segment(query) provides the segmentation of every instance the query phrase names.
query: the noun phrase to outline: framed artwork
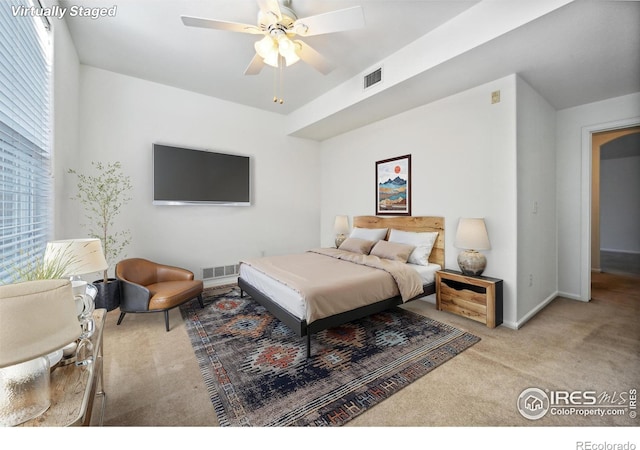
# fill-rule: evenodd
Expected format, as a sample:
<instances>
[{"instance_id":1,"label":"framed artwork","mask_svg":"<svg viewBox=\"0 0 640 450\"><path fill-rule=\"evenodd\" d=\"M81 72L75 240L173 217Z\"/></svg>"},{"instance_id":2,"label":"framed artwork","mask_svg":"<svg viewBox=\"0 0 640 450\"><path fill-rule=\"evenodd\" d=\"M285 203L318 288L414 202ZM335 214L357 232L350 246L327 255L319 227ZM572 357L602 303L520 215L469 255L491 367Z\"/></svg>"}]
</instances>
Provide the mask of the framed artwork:
<instances>
[{"instance_id":1,"label":"framed artwork","mask_svg":"<svg viewBox=\"0 0 640 450\"><path fill-rule=\"evenodd\" d=\"M411 216L411 154L398 157L379 161L376 162L376 215Z\"/></svg>"}]
</instances>

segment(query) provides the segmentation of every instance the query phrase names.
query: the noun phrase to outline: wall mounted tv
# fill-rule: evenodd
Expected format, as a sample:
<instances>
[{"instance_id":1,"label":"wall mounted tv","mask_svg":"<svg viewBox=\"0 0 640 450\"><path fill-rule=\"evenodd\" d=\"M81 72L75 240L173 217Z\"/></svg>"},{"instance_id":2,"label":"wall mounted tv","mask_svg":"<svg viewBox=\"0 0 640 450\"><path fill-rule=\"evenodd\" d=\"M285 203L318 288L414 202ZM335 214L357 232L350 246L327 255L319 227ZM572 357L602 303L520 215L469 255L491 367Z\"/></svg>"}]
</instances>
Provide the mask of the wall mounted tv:
<instances>
[{"instance_id":1,"label":"wall mounted tv","mask_svg":"<svg viewBox=\"0 0 640 450\"><path fill-rule=\"evenodd\" d=\"M219 205L246 206L250 205L250 157L191 149L158 144L153 144L153 205Z\"/></svg>"}]
</instances>

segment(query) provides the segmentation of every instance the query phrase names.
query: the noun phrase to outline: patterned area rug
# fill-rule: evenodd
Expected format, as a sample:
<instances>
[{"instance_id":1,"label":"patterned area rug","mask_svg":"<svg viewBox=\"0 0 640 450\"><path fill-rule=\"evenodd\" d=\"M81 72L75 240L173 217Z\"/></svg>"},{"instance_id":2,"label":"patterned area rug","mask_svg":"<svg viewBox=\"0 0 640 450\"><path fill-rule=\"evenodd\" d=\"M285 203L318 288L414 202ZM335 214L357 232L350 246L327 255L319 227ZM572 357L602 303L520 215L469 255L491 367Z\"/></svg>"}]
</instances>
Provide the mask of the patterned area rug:
<instances>
[{"instance_id":1,"label":"patterned area rug","mask_svg":"<svg viewBox=\"0 0 640 450\"><path fill-rule=\"evenodd\" d=\"M184 304L181 311L219 422L221 426L335 426L344 424L478 342L478 337L406 310L397 308L315 334L311 340L312 357L307 361L305 338L299 337L246 294L242 299L236 286L226 292L204 290L205 309L201 309L197 300Z\"/></svg>"}]
</instances>

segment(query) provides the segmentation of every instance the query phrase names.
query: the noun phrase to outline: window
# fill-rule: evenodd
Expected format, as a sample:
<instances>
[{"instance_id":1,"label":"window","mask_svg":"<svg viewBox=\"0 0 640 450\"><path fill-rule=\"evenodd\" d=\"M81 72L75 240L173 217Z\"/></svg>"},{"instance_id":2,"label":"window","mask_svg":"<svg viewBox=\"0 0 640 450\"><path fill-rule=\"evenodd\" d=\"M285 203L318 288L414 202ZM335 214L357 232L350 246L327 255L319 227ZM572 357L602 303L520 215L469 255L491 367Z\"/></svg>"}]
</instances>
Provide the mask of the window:
<instances>
[{"instance_id":1,"label":"window","mask_svg":"<svg viewBox=\"0 0 640 450\"><path fill-rule=\"evenodd\" d=\"M0 1L0 284L12 282L12 268L29 266L37 258L41 257L52 230L52 201L50 126L51 122L50 113L51 46L49 32L43 19L37 14L42 8L37 0L13 0L9 2Z\"/></svg>"}]
</instances>

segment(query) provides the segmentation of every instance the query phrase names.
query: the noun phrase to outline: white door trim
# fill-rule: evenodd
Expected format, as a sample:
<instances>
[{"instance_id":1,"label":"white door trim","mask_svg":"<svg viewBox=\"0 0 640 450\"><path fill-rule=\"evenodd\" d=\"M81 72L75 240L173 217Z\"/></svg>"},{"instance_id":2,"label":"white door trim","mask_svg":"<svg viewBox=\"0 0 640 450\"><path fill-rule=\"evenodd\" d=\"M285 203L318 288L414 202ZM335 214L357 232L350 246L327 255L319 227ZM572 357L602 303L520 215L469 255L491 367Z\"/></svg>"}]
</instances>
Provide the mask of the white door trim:
<instances>
[{"instance_id":1,"label":"white door trim","mask_svg":"<svg viewBox=\"0 0 640 450\"><path fill-rule=\"evenodd\" d=\"M592 160L592 134L597 132L610 131L618 129L632 127L640 125L640 117L625 119L599 124L586 126L582 128L582 133L581 196L581 241L580 300L587 302L591 300L591 206Z\"/></svg>"}]
</instances>

